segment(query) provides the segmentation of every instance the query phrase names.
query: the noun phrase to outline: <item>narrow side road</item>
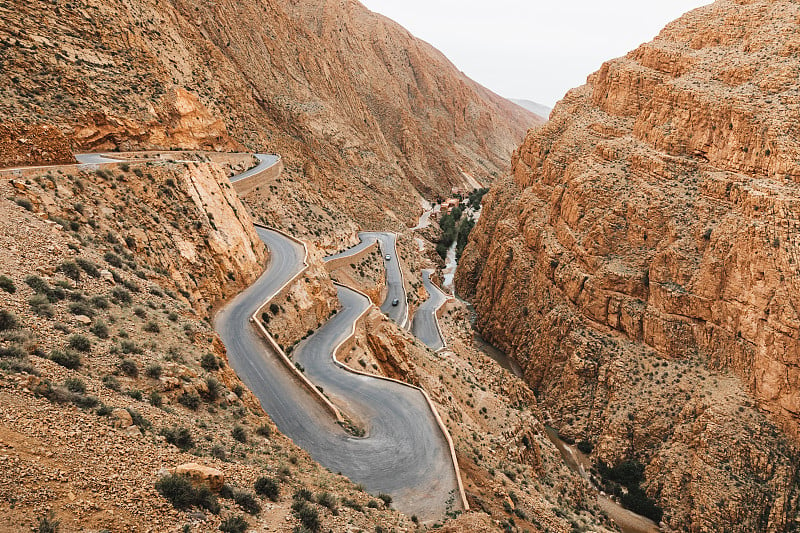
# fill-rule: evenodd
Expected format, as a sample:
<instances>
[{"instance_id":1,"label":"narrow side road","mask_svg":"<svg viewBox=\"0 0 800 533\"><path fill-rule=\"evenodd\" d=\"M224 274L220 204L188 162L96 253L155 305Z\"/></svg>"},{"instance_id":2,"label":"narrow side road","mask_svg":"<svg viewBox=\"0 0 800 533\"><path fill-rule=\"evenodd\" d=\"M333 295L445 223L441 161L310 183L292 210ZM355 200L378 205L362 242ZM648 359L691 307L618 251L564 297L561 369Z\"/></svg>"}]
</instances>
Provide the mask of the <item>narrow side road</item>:
<instances>
[{"instance_id":1,"label":"narrow side road","mask_svg":"<svg viewBox=\"0 0 800 533\"><path fill-rule=\"evenodd\" d=\"M411 324L411 332L425 344L430 348L435 351L442 349L445 345L439 329L436 313L440 306L446 302L449 297L438 288L430 279L432 269L426 269L422 271L423 277L423 284L430 297L417 309Z\"/></svg>"},{"instance_id":2,"label":"narrow side road","mask_svg":"<svg viewBox=\"0 0 800 533\"><path fill-rule=\"evenodd\" d=\"M378 240L386 271L387 296L380 307L381 311L389 317L402 328L407 328L409 320L407 299L404 280L399 259L397 255L396 242L396 234L388 232L360 232L358 237L362 240L358 245L337 254L330 255L323 260L327 261L350 256L359 252L374 242ZM398 301L397 305L391 305L394 300ZM386 259L387 254L391 259Z\"/></svg>"}]
</instances>

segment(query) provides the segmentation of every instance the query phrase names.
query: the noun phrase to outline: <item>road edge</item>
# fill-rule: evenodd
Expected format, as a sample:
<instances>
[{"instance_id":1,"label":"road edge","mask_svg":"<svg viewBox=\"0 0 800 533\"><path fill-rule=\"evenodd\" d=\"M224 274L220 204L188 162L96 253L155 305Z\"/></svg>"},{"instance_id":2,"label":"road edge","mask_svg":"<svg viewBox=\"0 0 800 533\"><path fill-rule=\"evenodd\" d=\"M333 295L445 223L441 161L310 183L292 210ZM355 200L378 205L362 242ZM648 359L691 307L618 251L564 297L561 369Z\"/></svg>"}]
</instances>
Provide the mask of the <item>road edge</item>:
<instances>
[{"instance_id":1,"label":"road edge","mask_svg":"<svg viewBox=\"0 0 800 533\"><path fill-rule=\"evenodd\" d=\"M355 331L356 325L375 304L370 303L355 320L351 324L351 333L336 346L332 353L332 359L336 365L352 373L376 379L392 382L420 391L425 399L448 445L451 455L451 459L455 472L458 490L464 510L467 511L470 509L466 496L461 477L461 473L456 454L453 440L449 432L431 399L427 392L421 387L389 377L371 374L358 370L340 361L337 356L337 352L342 345L355 335ZM358 289L333 281L334 285L342 287L353 291L361 295L371 302L368 295Z\"/></svg>"},{"instance_id":2,"label":"road edge","mask_svg":"<svg viewBox=\"0 0 800 533\"><path fill-rule=\"evenodd\" d=\"M263 304L259 306L250 318L250 322L255 324L256 328L278 354L281 360L300 380L335 418L340 423L344 423L344 418L338 408L326 397L317 388L296 366L259 320L259 316L263 310L272 300L276 296L288 286L299 279L309 267L308 260L308 248L304 242L279 229L271 227L261 223L254 222L254 226L273 231L303 246L304 251L303 268L265 300Z\"/></svg>"}]
</instances>

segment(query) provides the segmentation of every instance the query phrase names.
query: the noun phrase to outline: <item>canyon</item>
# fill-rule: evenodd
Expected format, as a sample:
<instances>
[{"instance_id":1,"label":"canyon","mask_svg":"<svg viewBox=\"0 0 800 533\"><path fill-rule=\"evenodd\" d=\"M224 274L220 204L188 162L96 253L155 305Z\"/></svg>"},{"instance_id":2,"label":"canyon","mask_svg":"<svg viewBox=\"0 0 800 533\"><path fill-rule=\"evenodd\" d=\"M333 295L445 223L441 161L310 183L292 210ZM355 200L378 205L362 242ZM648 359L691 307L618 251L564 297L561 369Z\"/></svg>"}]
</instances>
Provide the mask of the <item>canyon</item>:
<instances>
[{"instance_id":1,"label":"canyon","mask_svg":"<svg viewBox=\"0 0 800 533\"><path fill-rule=\"evenodd\" d=\"M512 158L512 174L494 182L457 273L457 289L475 302L480 333L520 362L527 380L561 434L594 444L594 460L614 464L633 459L645 464L646 491L665 508L664 522L677 530L784 531L793 529L798 506L797 466L798 422L797 398L798 332L798 211L797 74L798 6L792 2L720 1L689 13L666 27L657 38L623 57L608 62L559 102L546 125L530 132Z\"/></svg>"},{"instance_id":2,"label":"canyon","mask_svg":"<svg viewBox=\"0 0 800 533\"><path fill-rule=\"evenodd\" d=\"M354 0L86 1L0 2L0 296L0 464L8 475L0 481L0 531L39 530L57 520L61 530L200 531L345 531L688 531L793 532L800 522L800 375L798 125L800 6L788 0L718 0L669 24L656 39L603 66L549 111L523 100L512 104L469 79L434 48ZM411 391L451 446L449 459L406 468L437 492L426 497L368 469L370 461L326 463L334 447L358 446L401 425L370 423L372 405L351 399L352 385L337 388L329 353L364 380L400 380L380 392L383 405ZM455 252L444 262L437 252L442 211L428 210L432 201L491 186L455 272L455 295L438 288L453 275ZM231 336L216 329L236 296L251 293L288 254L278 245L264 246L264 230L281 234L304 259L296 272ZM253 359L284 357L267 380L245 366L234 342L247 336L267 341ZM329 426L336 439L304 429L283 403ZM183 502L169 483L188 483L203 498ZM353 335L324 338L348 319ZM617 501L655 520L625 514ZM323 399L320 413L303 407Z\"/></svg>"}]
</instances>

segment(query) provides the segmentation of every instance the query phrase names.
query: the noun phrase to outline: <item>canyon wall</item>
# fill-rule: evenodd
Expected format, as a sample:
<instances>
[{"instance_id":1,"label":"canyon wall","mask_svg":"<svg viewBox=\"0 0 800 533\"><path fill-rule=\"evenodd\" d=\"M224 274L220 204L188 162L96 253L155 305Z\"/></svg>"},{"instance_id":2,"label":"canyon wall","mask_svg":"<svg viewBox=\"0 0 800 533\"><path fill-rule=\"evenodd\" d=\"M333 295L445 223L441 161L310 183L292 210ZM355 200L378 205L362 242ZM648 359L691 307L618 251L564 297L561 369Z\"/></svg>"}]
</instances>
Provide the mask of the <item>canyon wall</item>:
<instances>
[{"instance_id":1,"label":"canyon wall","mask_svg":"<svg viewBox=\"0 0 800 533\"><path fill-rule=\"evenodd\" d=\"M55 125L81 150L128 150L145 148L242 149L282 154L288 176L320 185L330 201L360 222L384 221L385 226L414 220L420 195L448 194L453 186L466 184L465 172L486 184L508 168L508 158L529 127L541 122L541 118L497 96L466 77L439 52L394 23L352 0L277 2L273 0L204 2L135 0L131 1L60 0L44 3L0 2L0 66L5 74L0 81L0 119Z\"/></svg>"},{"instance_id":2,"label":"canyon wall","mask_svg":"<svg viewBox=\"0 0 800 533\"><path fill-rule=\"evenodd\" d=\"M657 38L625 56L609 62L557 105L548 124L531 132L512 158L512 175L496 183L484 201L485 208L462 259L457 278L458 291L474 298L481 332L523 364L526 377L564 434L595 441L597 458L613 463L634 457L647 465L648 492L666 508L665 520L676 528L689 530L784 531L793 527L797 503L796 442L800 438L799 285L800 169L798 165L800 6L789 1L720 1L690 13L665 28Z\"/></svg>"}]
</instances>

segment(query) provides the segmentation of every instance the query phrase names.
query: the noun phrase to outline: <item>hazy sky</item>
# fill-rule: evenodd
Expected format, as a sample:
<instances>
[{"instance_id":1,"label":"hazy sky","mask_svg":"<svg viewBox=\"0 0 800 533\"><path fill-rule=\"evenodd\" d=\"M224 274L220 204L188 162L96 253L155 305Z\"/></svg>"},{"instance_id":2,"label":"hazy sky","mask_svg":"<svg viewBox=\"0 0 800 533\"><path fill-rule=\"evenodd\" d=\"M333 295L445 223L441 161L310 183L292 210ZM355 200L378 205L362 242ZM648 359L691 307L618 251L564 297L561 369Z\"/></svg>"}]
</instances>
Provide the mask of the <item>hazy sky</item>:
<instances>
[{"instance_id":1,"label":"hazy sky","mask_svg":"<svg viewBox=\"0 0 800 533\"><path fill-rule=\"evenodd\" d=\"M414 34L437 47L461 70L469 76L504 97L529 99L552 107L569 89L584 84L586 76L599 68L604 61L624 54L656 36L665 25L687 11L712 2L704 0L550 0L359 0L368 8L392 18Z\"/></svg>"}]
</instances>

